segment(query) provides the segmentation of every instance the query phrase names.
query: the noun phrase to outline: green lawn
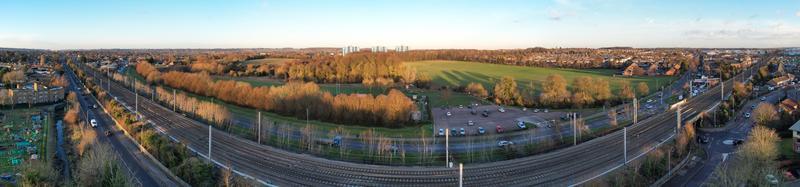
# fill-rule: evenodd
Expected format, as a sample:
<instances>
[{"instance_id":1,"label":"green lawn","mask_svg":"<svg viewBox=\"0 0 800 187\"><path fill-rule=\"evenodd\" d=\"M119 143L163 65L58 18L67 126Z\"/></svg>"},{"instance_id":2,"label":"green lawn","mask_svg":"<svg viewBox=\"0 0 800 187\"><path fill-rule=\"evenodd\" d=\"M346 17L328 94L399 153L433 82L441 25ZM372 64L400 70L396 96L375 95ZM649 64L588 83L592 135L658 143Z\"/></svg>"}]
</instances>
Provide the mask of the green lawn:
<instances>
[{"instance_id":1,"label":"green lawn","mask_svg":"<svg viewBox=\"0 0 800 187\"><path fill-rule=\"evenodd\" d=\"M262 59L257 59L249 60L242 62L242 63L246 65L249 64L259 64L257 65L270 64L277 65L282 64L286 62L292 61L297 59L281 58L266 58Z\"/></svg>"},{"instance_id":2,"label":"green lawn","mask_svg":"<svg viewBox=\"0 0 800 187\"><path fill-rule=\"evenodd\" d=\"M780 155L785 156L786 158L791 160L800 159L800 153L798 153L794 152L793 147L793 142L794 142L793 138L786 138L781 140L779 143L779 151Z\"/></svg>"},{"instance_id":3,"label":"green lawn","mask_svg":"<svg viewBox=\"0 0 800 187\"><path fill-rule=\"evenodd\" d=\"M652 92L656 91L661 85L667 85L678 77L630 77L614 76L614 74L618 74L620 70L614 69L572 69L532 67L471 62L434 60L432 61L426 61L406 62L406 64L417 69L420 73L424 73L430 75L436 85L466 86L470 82L482 83L487 89L491 89L495 81L499 80L502 76L509 76L513 77L521 88L528 88L531 81L535 82L536 91L540 89L541 82L550 74L558 74L564 77L568 81L568 85L571 85L573 79L582 76L589 76L604 79L610 82L612 91L618 90L623 82L629 82L634 85L640 82L646 82Z\"/></svg>"}]
</instances>

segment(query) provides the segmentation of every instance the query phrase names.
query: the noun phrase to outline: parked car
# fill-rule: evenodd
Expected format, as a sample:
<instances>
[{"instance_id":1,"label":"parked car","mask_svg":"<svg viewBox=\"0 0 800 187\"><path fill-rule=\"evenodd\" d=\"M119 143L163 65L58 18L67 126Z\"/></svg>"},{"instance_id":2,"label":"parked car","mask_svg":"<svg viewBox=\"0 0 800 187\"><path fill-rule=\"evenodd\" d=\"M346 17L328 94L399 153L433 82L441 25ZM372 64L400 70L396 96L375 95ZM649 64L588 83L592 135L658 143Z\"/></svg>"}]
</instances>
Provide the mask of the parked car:
<instances>
[{"instance_id":1,"label":"parked car","mask_svg":"<svg viewBox=\"0 0 800 187\"><path fill-rule=\"evenodd\" d=\"M526 127L525 123L523 121L519 121L518 120L517 125L520 129L525 129Z\"/></svg>"},{"instance_id":2,"label":"parked car","mask_svg":"<svg viewBox=\"0 0 800 187\"><path fill-rule=\"evenodd\" d=\"M752 106L751 104L751 109L755 109L756 107L756 105L754 103Z\"/></svg>"},{"instance_id":3,"label":"parked car","mask_svg":"<svg viewBox=\"0 0 800 187\"><path fill-rule=\"evenodd\" d=\"M488 111L484 111L483 113L482 111L482 116L484 117L488 117L489 116L489 112Z\"/></svg>"},{"instance_id":4,"label":"parked car","mask_svg":"<svg viewBox=\"0 0 800 187\"><path fill-rule=\"evenodd\" d=\"M760 100L763 101L767 100L766 99L766 97L762 96Z\"/></svg>"},{"instance_id":5,"label":"parked car","mask_svg":"<svg viewBox=\"0 0 800 187\"><path fill-rule=\"evenodd\" d=\"M469 126L472 126L476 124L471 120L469 120L468 123Z\"/></svg>"},{"instance_id":6,"label":"parked car","mask_svg":"<svg viewBox=\"0 0 800 187\"><path fill-rule=\"evenodd\" d=\"M478 127L478 133L481 134L485 134L485 130L484 127Z\"/></svg>"},{"instance_id":7,"label":"parked car","mask_svg":"<svg viewBox=\"0 0 800 187\"><path fill-rule=\"evenodd\" d=\"M496 128L497 133L503 133L504 131L505 130L501 127L503 126L497 125Z\"/></svg>"},{"instance_id":8,"label":"parked car","mask_svg":"<svg viewBox=\"0 0 800 187\"><path fill-rule=\"evenodd\" d=\"M97 127L98 125L97 121L95 119L91 119L90 122L91 126L93 127Z\"/></svg>"},{"instance_id":9,"label":"parked car","mask_svg":"<svg viewBox=\"0 0 800 187\"><path fill-rule=\"evenodd\" d=\"M463 109L465 107L463 105L459 105L458 108Z\"/></svg>"},{"instance_id":10,"label":"parked car","mask_svg":"<svg viewBox=\"0 0 800 187\"><path fill-rule=\"evenodd\" d=\"M472 116L473 115L477 115L477 111L474 109L472 110L471 111Z\"/></svg>"},{"instance_id":11,"label":"parked car","mask_svg":"<svg viewBox=\"0 0 800 187\"><path fill-rule=\"evenodd\" d=\"M766 181L771 184L773 185L777 185L779 182L777 178L773 175L771 174L767 174L765 177Z\"/></svg>"},{"instance_id":12,"label":"parked car","mask_svg":"<svg viewBox=\"0 0 800 187\"><path fill-rule=\"evenodd\" d=\"M515 144L514 143L510 141L508 141L502 140L504 141L499 141L497 145L499 146L497 147L503 147L511 145Z\"/></svg>"},{"instance_id":13,"label":"parked car","mask_svg":"<svg viewBox=\"0 0 800 187\"><path fill-rule=\"evenodd\" d=\"M698 136L697 138L697 142L702 144L706 144L709 143L709 138L705 136Z\"/></svg>"},{"instance_id":14,"label":"parked car","mask_svg":"<svg viewBox=\"0 0 800 187\"><path fill-rule=\"evenodd\" d=\"M451 128L450 135L457 135L457 129L455 128Z\"/></svg>"},{"instance_id":15,"label":"parked car","mask_svg":"<svg viewBox=\"0 0 800 187\"><path fill-rule=\"evenodd\" d=\"M107 136L111 136L113 134L110 130L106 130L108 131L105 131L105 135Z\"/></svg>"},{"instance_id":16,"label":"parked car","mask_svg":"<svg viewBox=\"0 0 800 187\"><path fill-rule=\"evenodd\" d=\"M464 128L460 128L460 132L459 135L464 136L466 135L465 130Z\"/></svg>"},{"instance_id":17,"label":"parked car","mask_svg":"<svg viewBox=\"0 0 800 187\"><path fill-rule=\"evenodd\" d=\"M446 111L446 116L448 117L452 116L452 113L448 111L447 113Z\"/></svg>"},{"instance_id":18,"label":"parked car","mask_svg":"<svg viewBox=\"0 0 800 187\"><path fill-rule=\"evenodd\" d=\"M93 109L97 109L99 107L95 104L93 104L92 107Z\"/></svg>"},{"instance_id":19,"label":"parked car","mask_svg":"<svg viewBox=\"0 0 800 187\"><path fill-rule=\"evenodd\" d=\"M550 111L548 109L544 109L542 110L544 113L548 113Z\"/></svg>"},{"instance_id":20,"label":"parked car","mask_svg":"<svg viewBox=\"0 0 800 187\"><path fill-rule=\"evenodd\" d=\"M499 112L504 113L506 110L505 109L501 107L501 108L498 109Z\"/></svg>"},{"instance_id":21,"label":"parked car","mask_svg":"<svg viewBox=\"0 0 800 187\"><path fill-rule=\"evenodd\" d=\"M438 132L438 136L444 136L445 134L444 129L440 128Z\"/></svg>"},{"instance_id":22,"label":"parked car","mask_svg":"<svg viewBox=\"0 0 800 187\"><path fill-rule=\"evenodd\" d=\"M748 112L749 113L745 113L744 116L746 118L750 118L751 114Z\"/></svg>"},{"instance_id":23,"label":"parked car","mask_svg":"<svg viewBox=\"0 0 800 187\"><path fill-rule=\"evenodd\" d=\"M742 139L737 139L733 140L733 145L736 146L740 145L744 143L744 140Z\"/></svg>"},{"instance_id":24,"label":"parked car","mask_svg":"<svg viewBox=\"0 0 800 187\"><path fill-rule=\"evenodd\" d=\"M541 110L537 109L534 109L533 112L535 113L537 113Z\"/></svg>"}]
</instances>

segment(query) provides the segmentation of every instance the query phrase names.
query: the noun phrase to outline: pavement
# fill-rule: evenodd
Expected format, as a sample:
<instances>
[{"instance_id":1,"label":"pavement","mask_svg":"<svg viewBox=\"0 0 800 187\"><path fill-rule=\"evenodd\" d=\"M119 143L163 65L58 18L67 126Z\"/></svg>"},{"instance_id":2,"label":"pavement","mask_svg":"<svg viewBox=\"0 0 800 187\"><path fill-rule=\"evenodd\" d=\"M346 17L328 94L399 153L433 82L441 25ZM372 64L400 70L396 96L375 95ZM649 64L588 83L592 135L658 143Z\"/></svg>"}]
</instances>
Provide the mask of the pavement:
<instances>
[{"instance_id":1,"label":"pavement","mask_svg":"<svg viewBox=\"0 0 800 187\"><path fill-rule=\"evenodd\" d=\"M92 129L96 131L99 143L108 144L117 155L123 168L134 180L136 186L178 186L178 184L167 177L168 175L158 168L157 163L154 162L141 152L135 142L124 136L124 132L118 129L110 115L104 112L95 98L91 95L80 94L83 89L79 90L77 89L83 86L71 70L66 70L70 83L69 91L76 91L81 107L80 115L82 119L96 119L99 126ZM114 134L110 136L105 136L105 131L110 131ZM99 107L93 110L91 105L96 105Z\"/></svg>"},{"instance_id":2,"label":"pavement","mask_svg":"<svg viewBox=\"0 0 800 187\"><path fill-rule=\"evenodd\" d=\"M743 139L745 140L753 124L752 118L745 118L744 113L752 113L752 106L756 106L761 102L769 102L773 104L778 103L785 94L782 90L777 90L764 95L767 101L761 101L759 97L751 100L744 104L742 110L738 111L734 119L728 122L723 131L705 132L700 128L697 135L709 137L709 144L701 144L707 155L707 157L701 160L693 167L685 168L683 172L678 172L683 174L679 174L670 179L664 186L686 186L690 187L703 186L712 176L713 172L719 165L727 160L734 153L736 146L727 144L726 140Z\"/></svg>"}]
</instances>

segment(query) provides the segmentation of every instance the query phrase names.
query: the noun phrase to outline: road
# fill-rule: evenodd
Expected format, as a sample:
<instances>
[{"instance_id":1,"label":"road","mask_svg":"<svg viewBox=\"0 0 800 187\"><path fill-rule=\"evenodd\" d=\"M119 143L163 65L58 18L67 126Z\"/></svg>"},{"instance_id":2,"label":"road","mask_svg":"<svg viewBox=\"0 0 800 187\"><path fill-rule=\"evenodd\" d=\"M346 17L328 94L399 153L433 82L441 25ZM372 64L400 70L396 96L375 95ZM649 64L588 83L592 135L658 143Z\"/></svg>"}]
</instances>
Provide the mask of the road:
<instances>
[{"instance_id":1,"label":"road","mask_svg":"<svg viewBox=\"0 0 800 187\"><path fill-rule=\"evenodd\" d=\"M746 139L749 132L752 127L753 121L749 118L744 118L744 113L752 113L751 106L755 106L762 102L759 97L748 102L743 106L743 110L737 112L736 119L729 121L726 125L728 128L723 131L715 132L700 132L699 135L709 137L709 143L702 146L708 155L700 164L688 169L686 174L673 177L664 186L701 186L709 180L717 166L728 159L734 152L737 147L725 144L723 141L737 139ZM767 99L763 102L769 102L773 104L778 103L785 95L783 90L777 90L763 96Z\"/></svg>"},{"instance_id":2,"label":"road","mask_svg":"<svg viewBox=\"0 0 800 187\"><path fill-rule=\"evenodd\" d=\"M124 136L124 132L118 129L110 115L104 112L97 101L93 96L81 94L80 88L84 87L74 74L74 72L69 70L68 66L64 66L66 70L70 84L69 90L76 92L81 106L81 110L80 114L82 119L97 119L98 127L92 129L97 133L98 142L109 145L116 153L121 161L121 166L134 180L136 186L178 186L175 182L170 180L167 175L160 170L157 165L145 156L139 149L135 142ZM104 136L106 130L113 132L113 136ZM97 105L99 108L93 109L92 105Z\"/></svg>"},{"instance_id":3,"label":"road","mask_svg":"<svg viewBox=\"0 0 800 187\"><path fill-rule=\"evenodd\" d=\"M397 167L350 163L324 159L304 154L293 153L263 145L213 129L212 157L215 162L230 166L235 170L270 184L297 186L345 186L350 185L373 186L417 186L421 185L442 186L453 186L458 184L458 172L455 168L435 167ZM618 131L608 135L574 146L539 155L497 162L468 165L464 167L464 184L468 186L562 186L578 184L619 166L624 161L623 144L623 131ZM140 98L140 114L152 122L166 134L202 155L207 154L208 138L208 126L173 112L145 98ZM627 156L631 159L643 153L659 142L665 141L675 133L677 113L673 108L658 115L641 121L638 125L629 127L627 131ZM698 96L691 98L684 104L681 114L683 119L692 118L702 111L710 108L719 102L720 92L719 87L715 87ZM117 83L112 83L109 90L123 102L132 105L135 99L133 93ZM726 87L731 87L732 81L726 81Z\"/></svg>"}]
</instances>

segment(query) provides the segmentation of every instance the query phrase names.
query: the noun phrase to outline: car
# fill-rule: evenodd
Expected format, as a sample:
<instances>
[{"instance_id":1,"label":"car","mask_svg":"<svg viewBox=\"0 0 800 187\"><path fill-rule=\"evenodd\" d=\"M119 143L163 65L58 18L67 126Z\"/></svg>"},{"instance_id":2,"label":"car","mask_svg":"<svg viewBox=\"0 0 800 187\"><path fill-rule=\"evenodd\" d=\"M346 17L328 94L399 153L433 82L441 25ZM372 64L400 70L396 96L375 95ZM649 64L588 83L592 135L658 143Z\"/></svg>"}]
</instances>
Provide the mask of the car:
<instances>
[{"instance_id":1,"label":"car","mask_svg":"<svg viewBox=\"0 0 800 187\"><path fill-rule=\"evenodd\" d=\"M648 103L652 103L654 101L652 99L648 99L647 102Z\"/></svg>"},{"instance_id":2,"label":"car","mask_svg":"<svg viewBox=\"0 0 800 187\"><path fill-rule=\"evenodd\" d=\"M448 111L447 113L446 111L446 116L450 117L451 115L452 117L452 113Z\"/></svg>"},{"instance_id":3,"label":"car","mask_svg":"<svg viewBox=\"0 0 800 187\"><path fill-rule=\"evenodd\" d=\"M533 112L535 113L537 113L541 110L537 109L534 109Z\"/></svg>"},{"instance_id":4,"label":"car","mask_svg":"<svg viewBox=\"0 0 800 187\"><path fill-rule=\"evenodd\" d=\"M473 111L472 109L470 113L473 115L477 115L477 111L473 109Z\"/></svg>"},{"instance_id":5,"label":"car","mask_svg":"<svg viewBox=\"0 0 800 187\"><path fill-rule=\"evenodd\" d=\"M765 177L766 181L771 184L773 185L777 185L779 182L777 178L773 175L771 174L767 174Z\"/></svg>"},{"instance_id":6,"label":"car","mask_svg":"<svg viewBox=\"0 0 800 187\"><path fill-rule=\"evenodd\" d=\"M463 105L459 105L458 108L463 109L465 107Z\"/></svg>"},{"instance_id":7,"label":"car","mask_svg":"<svg viewBox=\"0 0 800 187\"><path fill-rule=\"evenodd\" d=\"M496 132L499 133L503 133L504 131L505 130L501 127L503 126L497 125L496 128Z\"/></svg>"},{"instance_id":8,"label":"car","mask_svg":"<svg viewBox=\"0 0 800 187\"><path fill-rule=\"evenodd\" d=\"M91 119L90 122L91 126L93 127L97 127L98 125L96 120L95 119Z\"/></svg>"},{"instance_id":9,"label":"car","mask_svg":"<svg viewBox=\"0 0 800 187\"><path fill-rule=\"evenodd\" d=\"M646 105L646 106L647 109L651 109L655 107L652 105Z\"/></svg>"},{"instance_id":10,"label":"car","mask_svg":"<svg viewBox=\"0 0 800 187\"><path fill-rule=\"evenodd\" d=\"M744 116L746 118L750 118L751 114L748 112L749 113L745 113Z\"/></svg>"},{"instance_id":11,"label":"car","mask_svg":"<svg viewBox=\"0 0 800 187\"><path fill-rule=\"evenodd\" d=\"M550 111L547 109L543 109L543 111L542 109L543 113L547 113Z\"/></svg>"},{"instance_id":12,"label":"car","mask_svg":"<svg viewBox=\"0 0 800 187\"><path fill-rule=\"evenodd\" d=\"M457 135L457 129L455 128L451 128L450 135Z\"/></svg>"},{"instance_id":13,"label":"car","mask_svg":"<svg viewBox=\"0 0 800 187\"><path fill-rule=\"evenodd\" d=\"M111 136L113 134L110 130L106 130L108 131L105 131L105 135L107 136Z\"/></svg>"},{"instance_id":14,"label":"car","mask_svg":"<svg viewBox=\"0 0 800 187\"><path fill-rule=\"evenodd\" d=\"M740 145L744 143L744 140L742 139L737 139L733 140L733 145L736 146Z\"/></svg>"},{"instance_id":15,"label":"car","mask_svg":"<svg viewBox=\"0 0 800 187\"><path fill-rule=\"evenodd\" d=\"M485 134L485 130L484 127L478 127L478 133L481 134Z\"/></svg>"},{"instance_id":16,"label":"car","mask_svg":"<svg viewBox=\"0 0 800 187\"><path fill-rule=\"evenodd\" d=\"M499 112L504 113L506 110L505 109L501 107L501 108L498 109Z\"/></svg>"},{"instance_id":17,"label":"car","mask_svg":"<svg viewBox=\"0 0 800 187\"><path fill-rule=\"evenodd\" d=\"M524 122L520 121L519 122L518 120L517 125L520 129L524 129L527 128Z\"/></svg>"},{"instance_id":18,"label":"car","mask_svg":"<svg viewBox=\"0 0 800 187\"><path fill-rule=\"evenodd\" d=\"M93 109L97 109L99 107L95 104L93 105L92 106Z\"/></svg>"},{"instance_id":19,"label":"car","mask_svg":"<svg viewBox=\"0 0 800 187\"><path fill-rule=\"evenodd\" d=\"M515 144L514 143L510 141L508 141L502 140L504 141L499 141L497 145L499 146L497 147L503 147L511 145Z\"/></svg>"},{"instance_id":20,"label":"car","mask_svg":"<svg viewBox=\"0 0 800 187\"><path fill-rule=\"evenodd\" d=\"M464 128L460 128L459 131L460 129L459 135L464 136L466 135L465 130Z\"/></svg>"},{"instance_id":21,"label":"car","mask_svg":"<svg viewBox=\"0 0 800 187\"><path fill-rule=\"evenodd\" d=\"M755 109L756 107L756 105L754 103L752 106L751 104L751 109Z\"/></svg>"},{"instance_id":22,"label":"car","mask_svg":"<svg viewBox=\"0 0 800 187\"><path fill-rule=\"evenodd\" d=\"M438 132L438 136L444 136L445 135L444 132L445 134L444 130L445 129L440 128Z\"/></svg>"},{"instance_id":23,"label":"car","mask_svg":"<svg viewBox=\"0 0 800 187\"><path fill-rule=\"evenodd\" d=\"M766 99L767 98L762 96L760 99L761 101L765 101Z\"/></svg>"},{"instance_id":24,"label":"car","mask_svg":"<svg viewBox=\"0 0 800 187\"><path fill-rule=\"evenodd\" d=\"M472 126L476 124L471 120L469 120L468 123L469 126Z\"/></svg>"},{"instance_id":25,"label":"car","mask_svg":"<svg viewBox=\"0 0 800 187\"><path fill-rule=\"evenodd\" d=\"M705 136L698 136L697 138L697 142L702 144L706 144L709 143L709 138Z\"/></svg>"},{"instance_id":26,"label":"car","mask_svg":"<svg viewBox=\"0 0 800 187\"><path fill-rule=\"evenodd\" d=\"M522 111L527 111L527 109L528 108L524 107L523 106Z\"/></svg>"},{"instance_id":27,"label":"car","mask_svg":"<svg viewBox=\"0 0 800 187\"><path fill-rule=\"evenodd\" d=\"M484 111L482 114L483 117L488 117L489 116L489 112L488 111Z\"/></svg>"}]
</instances>

